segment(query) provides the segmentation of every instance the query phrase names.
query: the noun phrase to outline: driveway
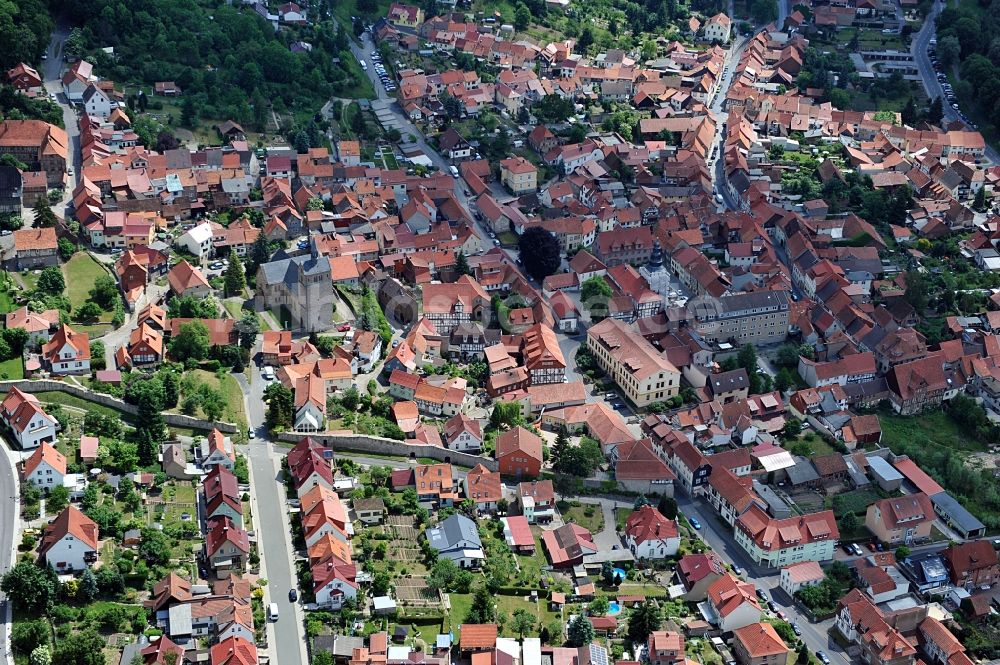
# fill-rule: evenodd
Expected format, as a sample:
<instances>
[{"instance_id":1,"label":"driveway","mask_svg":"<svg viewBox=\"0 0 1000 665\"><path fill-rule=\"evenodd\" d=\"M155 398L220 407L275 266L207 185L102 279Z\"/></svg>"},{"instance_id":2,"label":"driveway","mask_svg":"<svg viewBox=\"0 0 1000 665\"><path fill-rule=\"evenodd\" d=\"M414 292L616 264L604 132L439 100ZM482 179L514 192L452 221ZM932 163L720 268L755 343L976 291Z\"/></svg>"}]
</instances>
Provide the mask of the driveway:
<instances>
[{"instance_id":1,"label":"driveway","mask_svg":"<svg viewBox=\"0 0 1000 665\"><path fill-rule=\"evenodd\" d=\"M612 551L616 546L619 550L623 548L622 541L617 529L615 513L615 508L633 508L633 503L601 497L577 497L576 500L583 504L601 505L604 522L604 527L601 532L594 534L594 543L603 551Z\"/></svg>"}]
</instances>

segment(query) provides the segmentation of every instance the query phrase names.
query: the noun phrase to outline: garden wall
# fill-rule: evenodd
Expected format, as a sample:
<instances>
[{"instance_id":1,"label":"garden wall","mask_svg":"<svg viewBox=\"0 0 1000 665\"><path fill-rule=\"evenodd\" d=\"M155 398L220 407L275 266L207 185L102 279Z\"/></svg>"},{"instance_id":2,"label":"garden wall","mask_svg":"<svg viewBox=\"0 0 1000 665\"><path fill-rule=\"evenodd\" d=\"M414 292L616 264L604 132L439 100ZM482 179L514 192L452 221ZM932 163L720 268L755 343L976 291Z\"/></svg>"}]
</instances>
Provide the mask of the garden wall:
<instances>
[{"instance_id":1,"label":"garden wall","mask_svg":"<svg viewBox=\"0 0 1000 665\"><path fill-rule=\"evenodd\" d=\"M360 434L307 434L291 432L285 432L278 435L280 441L296 443L302 438L307 436L333 450L346 450L371 453L379 455L388 455L408 457L425 457L470 468L480 463L490 471L496 471L498 467L497 460L430 445L418 444L380 437Z\"/></svg>"},{"instance_id":2,"label":"garden wall","mask_svg":"<svg viewBox=\"0 0 1000 665\"><path fill-rule=\"evenodd\" d=\"M18 380L0 381L0 389L5 393L14 386L27 393L58 391L135 416L138 410L136 406L125 402L113 396L88 390L65 382L41 379L42 380ZM238 431L236 425L219 421L208 421L181 414L163 413L162 417L167 425L194 429L209 430L216 428L225 433L234 433Z\"/></svg>"}]
</instances>

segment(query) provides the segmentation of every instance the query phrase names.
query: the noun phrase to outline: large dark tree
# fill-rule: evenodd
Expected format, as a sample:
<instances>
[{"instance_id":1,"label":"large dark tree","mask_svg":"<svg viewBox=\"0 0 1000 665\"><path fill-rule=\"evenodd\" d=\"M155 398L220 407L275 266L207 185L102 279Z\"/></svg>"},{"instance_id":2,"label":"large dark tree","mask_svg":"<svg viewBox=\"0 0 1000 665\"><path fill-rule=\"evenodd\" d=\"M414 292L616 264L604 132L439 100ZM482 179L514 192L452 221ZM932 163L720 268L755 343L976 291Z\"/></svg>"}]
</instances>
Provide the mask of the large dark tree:
<instances>
[{"instance_id":1,"label":"large dark tree","mask_svg":"<svg viewBox=\"0 0 1000 665\"><path fill-rule=\"evenodd\" d=\"M561 261L561 255L559 241L552 233L540 227L532 227L525 231L519 238L519 245L520 257L527 272L531 276L540 281L558 271Z\"/></svg>"}]
</instances>

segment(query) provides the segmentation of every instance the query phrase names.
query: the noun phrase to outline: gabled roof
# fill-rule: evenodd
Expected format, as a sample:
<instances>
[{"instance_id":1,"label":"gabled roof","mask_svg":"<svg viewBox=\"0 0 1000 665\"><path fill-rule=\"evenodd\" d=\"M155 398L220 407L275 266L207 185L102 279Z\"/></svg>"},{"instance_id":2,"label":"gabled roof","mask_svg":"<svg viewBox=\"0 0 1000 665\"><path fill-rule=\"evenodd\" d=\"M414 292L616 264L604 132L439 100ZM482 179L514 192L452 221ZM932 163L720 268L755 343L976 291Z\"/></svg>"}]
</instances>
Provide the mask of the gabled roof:
<instances>
[{"instance_id":1,"label":"gabled roof","mask_svg":"<svg viewBox=\"0 0 1000 665\"><path fill-rule=\"evenodd\" d=\"M75 507L71 505L64 509L46 529L38 552L43 556L58 542L70 535L94 551L98 548L98 525Z\"/></svg>"},{"instance_id":2,"label":"gabled roof","mask_svg":"<svg viewBox=\"0 0 1000 665\"><path fill-rule=\"evenodd\" d=\"M203 286L210 289L209 283L200 270L192 266L187 260L183 260L169 270L167 277L171 290L178 295L182 295L189 289Z\"/></svg>"},{"instance_id":3,"label":"gabled roof","mask_svg":"<svg viewBox=\"0 0 1000 665\"><path fill-rule=\"evenodd\" d=\"M721 618L725 618L739 607L745 604L761 612L762 610L753 584L744 582L731 573L727 573L711 584L707 591L709 599Z\"/></svg>"},{"instance_id":4,"label":"gabled roof","mask_svg":"<svg viewBox=\"0 0 1000 665\"><path fill-rule=\"evenodd\" d=\"M75 351L74 361L90 360L89 336L85 333L78 333L64 323L53 335L47 343L42 346L42 354L51 365L59 361L59 353L67 345Z\"/></svg>"},{"instance_id":5,"label":"gabled roof","mask_svg":"<svg viewBox=\"0 0 1000 665\"><path fill-rule=\"evenodd\" d=\"M66 458L53 446L47 442L43 442L28 459L24 464L23 473L24 477L30 476L38 467L41 463L45 462L55 471L65 476L67 467Z\"/></svg>"},{"instance_id":6,"label":"gabled roof","mask_svg":"<svg viewBox=\"0 0 1000 665\"><path fill-rule=\"evenodd\" d=\"M525 454L541 463L543 459L543 446L542 441L538 436L522 427L518 426L499 435L496 442L496 456L497 460L514 453Z\"/></svg>"},{"instance_id":7,"label":"gabled roof","mask_svg":"<svg viewBox=\"0 0 1000 665\"><path fill-rule=\"evenodd\" d=\"M788 647L777 633L774 627L769 623L760 622L748 625L734 630L734 638L741 643L751 658L760 658L785 654L790 651Z\"/></svg>"},{"instance_id":8,"label":"gabled roof","mask_svg":"<svg viewBox=\"0 0 1000 665\"><path fill-rule=\"evenodd\" d=\"M638 544L648 541L658 541L676 538L679 534L676 522L665 517L655 508L649 505L644 505L629 515L626 523L625 534Z\"/></svg>"}]
</instances>

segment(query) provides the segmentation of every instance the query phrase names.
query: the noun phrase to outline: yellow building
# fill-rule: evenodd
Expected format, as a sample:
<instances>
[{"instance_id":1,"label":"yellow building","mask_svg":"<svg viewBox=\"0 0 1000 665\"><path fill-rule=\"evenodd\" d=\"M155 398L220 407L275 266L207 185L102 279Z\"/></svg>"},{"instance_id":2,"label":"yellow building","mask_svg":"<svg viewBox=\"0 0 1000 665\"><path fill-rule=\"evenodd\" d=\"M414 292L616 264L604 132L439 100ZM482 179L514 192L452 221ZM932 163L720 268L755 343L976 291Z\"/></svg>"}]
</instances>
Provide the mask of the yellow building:
<instances>
[{"instance_id":1,"label":"yellow building","mask_svg":"<svg viewBox=\"0 0 1000 665\"><path fill-rule=\"evenodd\" d=\"M631 402L638 407L644 407L651 403L667 400L678 394L680 386L680 372L665 356L651 345L644 337L622 321L609 318L588 329L587 347L598 363L614 380Z\"/></svg>"},{"instance_id":2,"label":"yellow building","mask_svg":"<svg viewBox=\"0 0 1000 665\"><path fill-rule=\"evenodd\" d=\"M511 157L501 161L501 182L512 193L519 194L537 191L537 168L523 157Z\"/></svg>"}]
</instances>

